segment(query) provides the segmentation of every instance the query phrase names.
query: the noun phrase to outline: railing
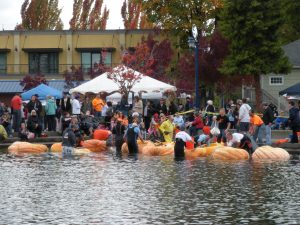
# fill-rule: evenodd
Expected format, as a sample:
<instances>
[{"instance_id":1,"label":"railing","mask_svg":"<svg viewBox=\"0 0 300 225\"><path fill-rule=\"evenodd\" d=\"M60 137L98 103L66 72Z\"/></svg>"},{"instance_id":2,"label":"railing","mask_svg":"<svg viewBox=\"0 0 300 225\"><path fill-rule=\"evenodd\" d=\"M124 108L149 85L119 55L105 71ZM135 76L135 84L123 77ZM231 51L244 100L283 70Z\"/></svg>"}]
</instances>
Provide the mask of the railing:
<instances>
[{"instance_id":1,"label":"railing","mask_svg":"<svg viewBox=\"0 0 300 225\"><path fill-rule=\"evenodd\" d=\"M263 102L273 103L276 107L277 105L278 110L281 111L285 111L287 107L287 105L281 102L279 104L278 100L266 91L262 89L262 96Z\"/></svg>"}]
</instances>

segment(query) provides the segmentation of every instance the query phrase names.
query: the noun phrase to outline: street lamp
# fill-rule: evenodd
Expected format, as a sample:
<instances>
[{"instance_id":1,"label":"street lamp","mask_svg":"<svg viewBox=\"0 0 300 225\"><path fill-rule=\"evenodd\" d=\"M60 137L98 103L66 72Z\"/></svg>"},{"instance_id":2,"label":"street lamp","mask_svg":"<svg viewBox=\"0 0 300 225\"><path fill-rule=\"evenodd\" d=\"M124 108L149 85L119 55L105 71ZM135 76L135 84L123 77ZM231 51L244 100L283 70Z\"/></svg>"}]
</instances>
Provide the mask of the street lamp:
<instances>
[{"instance_id":1,"label":"street lamp","mask_svg":"<svg viewBox=\"0 0 300 225\"><path fill-rule=\"evenodd\" d=\"M192 31L193 37L189 37L188 40L188 44L190 48L194 48L195 50L195 107L196 109L200 109L200 103L199 86L199 54L198 56L199 48L198 35L198 31L196 26L195 23L192 27Z\"/></svg>"}]
</instances>

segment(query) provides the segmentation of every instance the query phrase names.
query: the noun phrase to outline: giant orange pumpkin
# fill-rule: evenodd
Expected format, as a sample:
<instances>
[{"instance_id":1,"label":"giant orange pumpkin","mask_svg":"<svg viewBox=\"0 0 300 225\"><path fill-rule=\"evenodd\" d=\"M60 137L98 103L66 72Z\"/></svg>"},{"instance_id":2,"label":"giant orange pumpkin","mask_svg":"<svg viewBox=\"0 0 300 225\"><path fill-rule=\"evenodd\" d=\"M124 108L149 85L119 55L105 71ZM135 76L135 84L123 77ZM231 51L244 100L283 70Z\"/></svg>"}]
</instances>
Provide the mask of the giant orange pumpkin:
<instances>
[{"instance_id":1,"label":"giant orange pumpkin","mask_svg":"<svg viewBox=\"0 0 300 225\"><path fill-rule=\"evenodd\" d=\"M158 146L152 145L154 146L145 146L143 149L142 154L150 156L161 156L172 155L174 152L174 143L166 143Z\"/></svg>"},{"instance_id":2,"label":"giant orange pumpkin","mask_svg":"<svg viewBox=\"0 0 300 225\"><path fill-rule=\"evenodd\" d=\"M256 161L261 160L267 160L282 161L286 161L290 159L290 157L289 153L285 150L281 148L274 148L270 146L263 146L256 149L252 156L252 159Z\"/></svg>"},{"instance_id":3,"label":"giant orange pumpkin","mask_svg":"<svg viewBox=\"0 0 300 225\"><path fill-rule=\"evenodd\" d=\"M106 143L107 142L99 140L93 139L89 140L87 140L82 143L82 147L86 148L93 152L101 152L107 150Z\"/></svg>"},{"instance_id":4,"label":"giant orange pumpkin","mask_svg":"<svg viewBox=\"0 0 300 225\"><path fill-rule=\"evenodd\" d=\"M95 130L93 134L93 138L99 140L107 140L108 138L111 134L112 133L108 130L100 129L96 129L98 130Z\"/></svg>"},{"instance_id":5,"label":"giant orange pumpkin","mask_svg":"<svg viewBox=\"0 0 300 225\"><path fill-rule=\"evenodd\" d=\"M145 147L154 146L154 143L150 141L144 141L144 143L139 140L137 141L138 147L139 154L140 153L142 153L144 148ZM122 153L127 154L129 153L128 147L126 142L124 143L123 144L121 148Z\"/></svg>"},{"instance_id":6,"label":"giant orange pumpkin","mask_svg":"<svg viewBox=\"0 0 300 225\"><path fill-rule=\"evenodd\" d=\"M26 142L15 142L8 147L8 152L11 154L19 155L26 154L38 154L43 153L48 151L48 147L46 145L40 144L34 144Z\"/></svg>"},{"instance_id":7,"label":"giant orange pumpkin","mask_svg":"<svg viewBox=\"0 0 300 225\"><path fill-rule=\"evenodd\" d=\"M52 144L51 148L50 149L51 152L62 152L62 143L60 142L58 143L56 143Z\"/></svg>"},{"instance_id":8,"label":"giant orange pumpkin","mask_svg":"<svg viewBox=\"0 0 300 225\"><path fill-rule=\"evenodd\" d=\"M216 149L215 149L212 154L211 157L212 159L228 161L226 160L248 160L249 158L249 154L246 150L242 149L235 148L229 147L220 147Z\"/></svg>"}]
</instances>

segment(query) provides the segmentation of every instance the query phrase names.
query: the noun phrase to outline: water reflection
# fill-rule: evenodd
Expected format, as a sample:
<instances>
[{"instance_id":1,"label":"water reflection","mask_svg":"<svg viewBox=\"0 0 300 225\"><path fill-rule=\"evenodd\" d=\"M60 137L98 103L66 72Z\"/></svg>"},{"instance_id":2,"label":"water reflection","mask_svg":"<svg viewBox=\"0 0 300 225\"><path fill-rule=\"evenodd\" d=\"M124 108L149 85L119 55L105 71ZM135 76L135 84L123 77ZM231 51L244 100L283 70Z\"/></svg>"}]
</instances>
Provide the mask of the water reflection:
<instances>
[{"instance_id":1,"label":"water reflection","mask_svg":"<svg viewBox=\"0 0 300 225\"><path fill-rule=\"evenodd\" d=\"M41 156L11 157L4 154L0 156L0 211L0 224L24 224L28 223L47 224L192 224L285 224L300 223L299 208L299 195L300 185L298 181L300 168L298 163L292 161L288 163L263 163L243 162L235 163L213 162L205 159L176 161L171 157L155 157L137 156L131 157L116 155L112 151L105 154L92 154L88 157L79 157L74 160L63 160L56 155L46 154Z\"/></svg>"}]
</instances>

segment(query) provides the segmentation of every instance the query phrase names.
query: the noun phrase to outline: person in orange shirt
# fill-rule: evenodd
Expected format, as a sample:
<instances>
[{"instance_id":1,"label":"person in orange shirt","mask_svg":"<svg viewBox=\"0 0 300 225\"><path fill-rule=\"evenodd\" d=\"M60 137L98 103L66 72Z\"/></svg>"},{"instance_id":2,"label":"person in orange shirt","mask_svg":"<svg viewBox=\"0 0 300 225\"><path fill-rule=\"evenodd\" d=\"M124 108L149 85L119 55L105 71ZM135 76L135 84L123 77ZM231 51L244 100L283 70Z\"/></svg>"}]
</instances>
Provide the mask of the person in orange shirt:
<instances>
[{"instance_id":1,"label":"person in orange shirt","mask_svg":"<svg viewBox=\"0 0 300 225\"><path fill-rule=\"evenodd\" d=\"M103 100L101 99L100 94L97 94L95 98L93 99L92 104L94 111L94 116L99 118L101 117L102 109L105 104Z\"/></svg>"},{"instance_id":2,"label":"person in orange shirt","mask_svg":"<svg viewBox=\"0 0 300 225\"><path fill-rule=\"evenodd\" d=\"M259 116L254 114L254 110L252 110L249 112L250 118L250 131L249 131L253 138L255 142L256 142L258 138L258 143L262 143L262 131L261 129L263 128L264 124L263 120Z\"/></svg>"}]
</instances>

